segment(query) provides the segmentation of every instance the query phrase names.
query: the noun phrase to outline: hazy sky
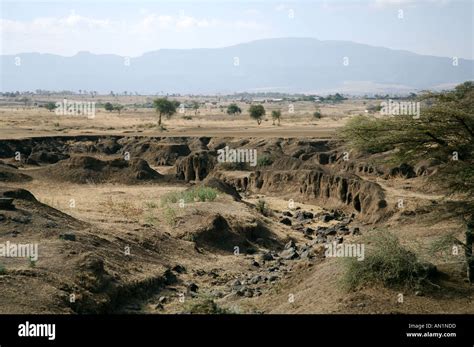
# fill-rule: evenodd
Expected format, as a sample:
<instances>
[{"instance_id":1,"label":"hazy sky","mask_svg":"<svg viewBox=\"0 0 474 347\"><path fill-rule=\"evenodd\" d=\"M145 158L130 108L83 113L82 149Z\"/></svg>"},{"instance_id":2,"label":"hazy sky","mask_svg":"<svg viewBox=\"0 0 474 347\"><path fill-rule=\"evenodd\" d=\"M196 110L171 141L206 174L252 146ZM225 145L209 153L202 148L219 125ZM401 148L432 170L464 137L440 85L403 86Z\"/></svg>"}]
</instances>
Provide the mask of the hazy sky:
<instances>
[{"instance_id":1,"label":"hazy sky","mask_svg":"<svg viewBox=\"0 0 474 347\"><path fill-rule=\"evenodd\" d=\"M343 1L315 0L282 2L278 1L168 1L109 1L105 0L83 1L14 1L2 0L0 16L1 54L14 54L28 52L51 53L70 56L80 51L89 51L95 53L112 53L131 57L162 48L192 48L221 47L258 39L278 37L312 37L323 40L345 40L439 56L474 58L473 0L347 0Z\"/></svg>"}]
</instances>

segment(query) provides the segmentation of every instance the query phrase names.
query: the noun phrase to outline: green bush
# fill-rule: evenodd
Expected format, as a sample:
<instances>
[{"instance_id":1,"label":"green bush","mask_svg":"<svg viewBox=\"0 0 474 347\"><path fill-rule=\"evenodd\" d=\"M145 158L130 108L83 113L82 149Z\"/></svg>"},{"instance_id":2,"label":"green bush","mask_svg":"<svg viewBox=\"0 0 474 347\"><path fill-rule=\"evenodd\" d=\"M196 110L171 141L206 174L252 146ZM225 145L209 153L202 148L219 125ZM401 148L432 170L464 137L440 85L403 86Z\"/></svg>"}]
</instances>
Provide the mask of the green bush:
<instances>
[{"instance_id":1,"label":"green bush","mask_svg":"<svg viewBox=\"0 0 474 347\"><path fill-rule=\"evenodd\" d=\"M191 203L197 201L205 202L206 201L213 201L217 196L218 192L215 188L204 187L195 187L184 191L178 192L173 192L165 194L161 199L161 206L165 206L171 203L175 204L180 202L181 200L185 203Z\"/></svg>"},{"instance_id":2,"label":"green bush","mask_svg":"<svg viewBox=\"0 0 474 347\"><path fill-rule=\"evenodd\" d=\"M4 265L0 264L0 275L2 275L6 274L6 267L5 269Z\"/></svg>"},{"instance_id":3,"label":"green bush","mask_svg":"<svg viewBox=\"0 0 474 347\"><path fill-rule=\"evenodd\" d=\"M258 166L268 166L272 164L273 162L272 158L269 156L265 155L263 156L258 158L257 163Z\"/></svg>"},{"instance_id":4,"label":"green bush","mask_svg":"<svg viewBox=\"0 0 474 347\"><path fill-rule=\"evenodd\" d=\"M233 312L225 308L220 307L214 300L208 297L198 297L198 298L188 301L185 307L184 312L192 314L229 314Z\"/></svg>"},{"instance_id":5,"label":"green bush","mask_svg":"<svg viewBox=\"0 0 474 347\"><path fill-rule=\"evenodd\" d=\"M364 260L360 261L355 258L343 258L344 272L342 279L342 284L346 289L353 290L367 284L380 284L390 288L402 287L409 288L416 288L422 284L429 274L427 265L420 262L414 252L403 247L396 236L389 232L377 231L364 239L366 246Z\"/></svg>"}]
</instances>

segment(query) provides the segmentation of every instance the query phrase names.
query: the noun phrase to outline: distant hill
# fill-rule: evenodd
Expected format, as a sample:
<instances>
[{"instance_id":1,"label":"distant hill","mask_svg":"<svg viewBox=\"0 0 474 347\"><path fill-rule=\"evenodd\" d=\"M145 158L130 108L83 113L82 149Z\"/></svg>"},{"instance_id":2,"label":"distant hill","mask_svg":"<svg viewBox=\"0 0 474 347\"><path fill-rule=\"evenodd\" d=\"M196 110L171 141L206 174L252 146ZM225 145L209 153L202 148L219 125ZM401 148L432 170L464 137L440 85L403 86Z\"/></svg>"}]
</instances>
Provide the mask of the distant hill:
<instances>
[{"instance_id":1,"label":"distant hill","mask_svg":"<svg viewBox=\"0 0 474 347\"><path fill-rule=\"evenodd\" d=\"M126 91L144 93L229 93L242 91L315 92L320 93L336 91L359 93L392 91L407 91L447 87L474 78L474 60L459 59L459 66L453 66L452 57L439 57L420 55L406 51L396 50L345 41L322 41L310 38L283 38L260 40L223 48L203 49L161 49L130 59L130 66L125 65L125 58L117 55L98 55L82 51L70 58L51 54L27 53L0 56L1 80L0 90L4 91L47 90L94 90L102 93ZM21 58L21 66L15 65L15 57ZM348 57L348 65L344 66L344 57Z\"/></svg>"}]
</instances>

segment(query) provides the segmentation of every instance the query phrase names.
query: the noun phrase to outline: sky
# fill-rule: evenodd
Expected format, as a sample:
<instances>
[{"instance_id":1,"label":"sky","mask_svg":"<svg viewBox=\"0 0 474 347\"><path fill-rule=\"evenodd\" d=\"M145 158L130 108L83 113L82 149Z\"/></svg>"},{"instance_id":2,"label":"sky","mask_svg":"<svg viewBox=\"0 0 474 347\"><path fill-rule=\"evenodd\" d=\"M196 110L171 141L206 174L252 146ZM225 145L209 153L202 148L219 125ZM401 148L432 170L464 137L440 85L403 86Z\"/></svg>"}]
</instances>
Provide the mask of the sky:
<instances>
[{"instance_id":1,"label":"sky","mask_svg":"<svg viewBox=\"0 0 474 347\"><path fill-rule=\"evenodd\" d=\"M121 1L102 0L86 1L42 1L2 0L0 7L0 54L14 54L30 52L48 53L71 56L80 51L87 51L97 54L115 54L132 57L139 56L146 52L167 48L177 48L182 49L223 47L259 39L282 37L311 37L323 40L341 40L410 51L421 54L474 59L474 0L300 0L285 2L271 0L249 1L208 0L166 1L131 0Z\"/></svg>"}]
</instances>

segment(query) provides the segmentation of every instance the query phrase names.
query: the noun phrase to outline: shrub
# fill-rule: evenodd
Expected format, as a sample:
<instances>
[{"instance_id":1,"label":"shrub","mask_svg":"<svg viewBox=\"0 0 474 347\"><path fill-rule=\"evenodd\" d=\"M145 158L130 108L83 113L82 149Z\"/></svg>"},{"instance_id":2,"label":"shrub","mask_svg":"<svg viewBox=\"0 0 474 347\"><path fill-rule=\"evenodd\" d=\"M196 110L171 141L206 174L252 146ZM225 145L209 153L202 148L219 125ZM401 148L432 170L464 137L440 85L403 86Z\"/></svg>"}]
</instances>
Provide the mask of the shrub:
<instances>
[{"instance_id":1,"label":"shrub","mask_svg":"<svg viewBox=\"0 0 474 347\"><path fill-rule=\"evenodd\" d=\"M205 202L206 201L213 201L217 196L218 192L216 189L207 187L194 187L185 191L177 192L171 192L164 195L161 199L161 206L165 206L171 203L177 203L181 201L181 200L185 203L191 203L197 201Z\"/></svg>"},{"instance_id":2,"label":"shrub","mask_svg":"<svg viewBox=\"0 0 474 347\"><path fill-rule=\"evenodd\" d=\"M322 113L318 110L313 113L313 118L320 119L322 118Z\"/></svg>"},{"instance_id":3,"label":"shrub","mask_svg":"<svg viewBox=\"0 0 474 347\"><path fill-rule=\"evenodd\" d=\"M163 212L163 215L166 222L171 226L175 226L177 222L177 216L176 212L172 207L168 206L166 206Z\"/></svg>"},{"instance_id":4,"label":"shrub","mask_svg":"<svg viewBox=\"0 0 474 347\"><path fill-rule=\"evenodd\" d=\"M345 271L342 279L342 283L345 288L351 290L356 289L366 284L381 284L387 287L395 288L398 287L415 288L422 284L430 273L429 268L426 264L420 262L414 252L403 247L396 236L389 232L377 231L365 239L365 244L370 245L366 250L364 260L359 261L355 258L344 258L343 263L345 267Z\"/></svg>"},{"instance_id":5,"label":"shrub","mask_svg":"<svg viewBox=\"0 0 474 347\"><path fill-rule=\"evenodd\" d=\"M256 208L259 213L265 216L269 215L268 214L268 208L266 203L265 200L259 199L256 204Z\"/></svg>"},{"instance_id":6,"label":"shrub","mask_svg":"<svg viewBox=\"0 0 474 347\"><path fill-rule=\"evenodd\" d=\"M220 307L214 300L208 297L202 297L189 301L185 308L185 313L196 314L229 314L233 312L225 308Z\"/></svg>"},{"instance_id":7,"label":"shrub","mask_svg":"<svg viewBox=\"0 0 474 347\"><path fill-rule=\"evenodd\" d=\"M6 274L6 267L5 269L4 265L0 264L0 275L2 275Z\"/></svg>"},{"instance_id":8,"label":"shrub","mask_svg":"<svg viewBox=\"0 0 474 347\"><path fill-rule=\"evenodd\" d=\"M272 158L269 156L265 156L267 155L263 156L262 156L257 159L257 165L260 166L268 166L272 164L273 162Z\"/></svg>"}]
</instances>

